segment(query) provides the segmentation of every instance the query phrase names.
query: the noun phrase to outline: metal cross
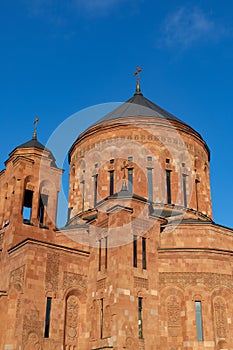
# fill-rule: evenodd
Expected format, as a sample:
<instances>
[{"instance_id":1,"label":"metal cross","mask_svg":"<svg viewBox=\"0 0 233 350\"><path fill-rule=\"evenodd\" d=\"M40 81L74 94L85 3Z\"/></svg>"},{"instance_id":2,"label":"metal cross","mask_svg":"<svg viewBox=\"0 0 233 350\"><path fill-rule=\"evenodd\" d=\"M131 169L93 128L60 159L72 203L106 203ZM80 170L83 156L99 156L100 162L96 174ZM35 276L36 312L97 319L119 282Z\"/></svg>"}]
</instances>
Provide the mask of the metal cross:
<instances>
[{"instance_id":1,"label":"metal cross","mask_svg":"<svg viewBox=\"0 0 233 350\"><path fill-rule=\"evenodd\" d=\"M140 73L142 72L142 68L140 66L136 66L136 70L134 74L134 76L138 76L137 81L137 82L140 81Z\"/></svg>"},{"instance_id":2,"label":"metal cross","mask_svg":"<svg viewBox=\"0 0 233 350\"><path fill-rule=\"evenodd\" d=\"M34 122L33 121L34 126L34 130L33 137L35 140L37 137L37 125L39 121L39 119L37 115Z\"/></svg>"},{"instance_id":3,"label":"metal cross","mask_svg":"<svg viewBox=\"0 0 233 350\"><path fill-rule=\"evenodd\" d=\"M136 66L136 70L134 74L135 77L137 77L136 80L136 93L140 93L140 73L142 72L142 68L140 66Z\"/></svg>"}]
</instances>

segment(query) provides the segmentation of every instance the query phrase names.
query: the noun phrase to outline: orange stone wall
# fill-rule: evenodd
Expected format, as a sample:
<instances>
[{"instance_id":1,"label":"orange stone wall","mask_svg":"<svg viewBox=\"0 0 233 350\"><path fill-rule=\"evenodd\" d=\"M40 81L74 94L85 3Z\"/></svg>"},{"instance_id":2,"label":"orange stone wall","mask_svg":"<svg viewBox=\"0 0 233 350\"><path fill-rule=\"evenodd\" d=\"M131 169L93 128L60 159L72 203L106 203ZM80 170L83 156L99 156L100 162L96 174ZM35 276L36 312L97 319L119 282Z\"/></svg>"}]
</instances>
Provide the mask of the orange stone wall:
<instances>
[{"instance_id":1,"label":"orange stone wall","mask_svg":"<svg viewBox=\"0 0 233 350\"><path fill-rule=\"evenodd\" d=\"M171 196L172 204L184 206L182 182L182 174L186 174L187 188L187 207L197 210L210 217L212 214L210 192L209 167L209 152L207 146L197 133L185 125L176 124L163 120L155 120L151 118L138 119L131 118L104 123L91 128L78 139L72 149L70 155L71 172L69 198L69 207L73 208L71 217L94 206L94 175L98 174L98 201L109 196L109 171L114 170L114 193L119 192L122 186L124 173L122 169L125 160L127 169L133 168L133 193L148 199L147 169L152 167L153 181L153 201L157 203L167 203L165 170L171 170ZM128 161L128 157L133 157L133 161ZM147 157L153 157L150 162ZM114 164L109 163L114 158Z\"/></svg>"},{"instance_id":2,"label":"orange stone wall","mask_svg":"<svg viewBox=\"0 0 233 350\"><path fill-rule=\"evenodd\" d=\"M49 154L36 149L17 149L11 154L4 171L0 175L0 210L1 218L0 241L0 350L100 350L105 349L124 350L183 350L206 349L210 350L233 349L233 231L215 224L212 220L209 175L209 152L205 143L198 134L186 125L159 120L152 123L152 118L130 118L120 122L111 122L90 128L75 143L70 154L70 180L69 207L72 207L71 218L65 228L58 230L55 224L57 196L61 171L54 166ZM51 210L48 209L48 227L40 227L38 220L38 197L44 190L51 199ZM25 187L32 188L35 194L30 225L23 222L22 213L22 204ZM125 164L134 171L133 195L121 193ZM197 340L195 301L202 302L203 341ZM166 205L165 169L171 170L172 205ZM153 204L148 202L147 168L153 168ZM46 299L51 297L50 330L48 339L45 334ZM109 172L113 168L115 173L115 191L123 195L109 197ZM188 208L184 208L181 177L185 173L187 177ZM98 173L98 203L94 209L93 186L93 176ZM138 301L142 299L142 333L139 337ZM134 240L137 236L137 266L134 266ZM198 179L198 209L195 187ZM145 255L143 260L143 241L146 245ZM83 202L82 181L85 181ZM115 159L114 164L110 164L110 159ZM133 157L133 161L128 161L128 157Z\"/></svg>"}]
</instances>

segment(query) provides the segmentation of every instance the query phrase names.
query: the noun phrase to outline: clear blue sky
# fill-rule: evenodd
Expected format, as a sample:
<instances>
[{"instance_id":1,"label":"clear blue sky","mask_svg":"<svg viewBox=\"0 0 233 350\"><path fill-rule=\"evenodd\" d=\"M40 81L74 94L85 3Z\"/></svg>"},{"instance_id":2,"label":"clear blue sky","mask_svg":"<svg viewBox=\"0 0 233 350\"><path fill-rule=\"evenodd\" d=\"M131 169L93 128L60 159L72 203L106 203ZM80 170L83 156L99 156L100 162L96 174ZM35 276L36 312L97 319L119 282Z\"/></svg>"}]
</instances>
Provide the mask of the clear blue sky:
<instances>
[{"instance_id":1,"label":"clear blue sky","mask_svg":"<svg viewBox=\"0 0 233 350\"><path fill-rule=\"evenodd\" d=\"M2 0L0 15L0 65L1 73L0 78L1 152L0 157L2 169L9 152L17 146L31 138L35 114L39 116L38 139L45 144L53 130L64 120L72 114L86 107L101 103L127 100L134 92L135 84L133 73L136 65L143 66L142 87L144 95L189 124L200 133L206 141L211 151L211 180L214 218L217 223L233 227L232 205L233 187L232 175L233 171L232 139L233 123L232 107L233 99L233 2L229 0L221 1L209 0L193 1L99 0Z\"/></svg>"}]
</instances>

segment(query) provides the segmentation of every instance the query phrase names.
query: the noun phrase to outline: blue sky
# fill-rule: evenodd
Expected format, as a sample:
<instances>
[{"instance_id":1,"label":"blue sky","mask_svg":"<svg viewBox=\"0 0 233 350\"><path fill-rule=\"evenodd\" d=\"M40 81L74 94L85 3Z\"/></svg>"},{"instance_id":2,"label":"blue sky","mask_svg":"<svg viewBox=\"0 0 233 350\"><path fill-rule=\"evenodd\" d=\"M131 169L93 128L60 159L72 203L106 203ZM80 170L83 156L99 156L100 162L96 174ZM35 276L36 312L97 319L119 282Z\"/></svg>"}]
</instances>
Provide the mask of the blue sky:
<instances>
[{"instance_id":1,"label":"blue sky","mask_svg":"<svg viewBox=\"0 0 233 350\"><path fill-rule=\"evenodd\" d=\"M233 89L233 24L232 20L233 2L208 0L202 1L93 0L92 0L2 0L0 15L0 64L1 76L0 81L1 149L0 160L2 169L9 152L17 146L31 138L35 115L39 116L38 139L45 144L52 133L60 123L74 113L84 108L102 103L125 101L134 94L135 82L133 75L136 65L143 66L142 83L142 90L145 96L189 124L200 133L206 141L211 151L211 178L214 220L219 223L233 228L233 220L231 209L233 190L232 174L233 170L232 141L233 119L232 113ZM90 118L86 119L86 127L90 122Z\"/></svg>"}]
</instances>

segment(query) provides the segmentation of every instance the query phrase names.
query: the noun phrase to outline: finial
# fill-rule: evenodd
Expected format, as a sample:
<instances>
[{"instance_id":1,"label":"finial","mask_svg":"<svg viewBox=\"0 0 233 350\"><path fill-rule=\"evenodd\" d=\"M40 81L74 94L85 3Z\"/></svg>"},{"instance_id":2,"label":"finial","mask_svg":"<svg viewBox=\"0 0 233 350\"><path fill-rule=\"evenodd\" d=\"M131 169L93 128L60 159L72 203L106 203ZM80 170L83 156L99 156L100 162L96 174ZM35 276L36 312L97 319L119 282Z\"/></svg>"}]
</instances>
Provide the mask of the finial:
<instances>
[{"instance_id":1,"label":"finial","mask_svg":"<svg viewBox=\"0 0 233 350\"><path fill-rule=\"evenodd\" d=\"M140 66L136 66L136 70L134 74L135 77L137 77L136 82L136 94L141 94L140 83L140 73L142 72L142 68Z\"/></svg>"},{"instance_id":2,"label":"finial","mask_svg":"<svg viewBox=\"0 0 233 350\"><path fill-rule=\"evenodd\" d=\"M34 126L33 139L36 140L37 138L37 125L39 121L39 119L37 115L34 122L33 121Z\"/></svg>"}]
</instances>

